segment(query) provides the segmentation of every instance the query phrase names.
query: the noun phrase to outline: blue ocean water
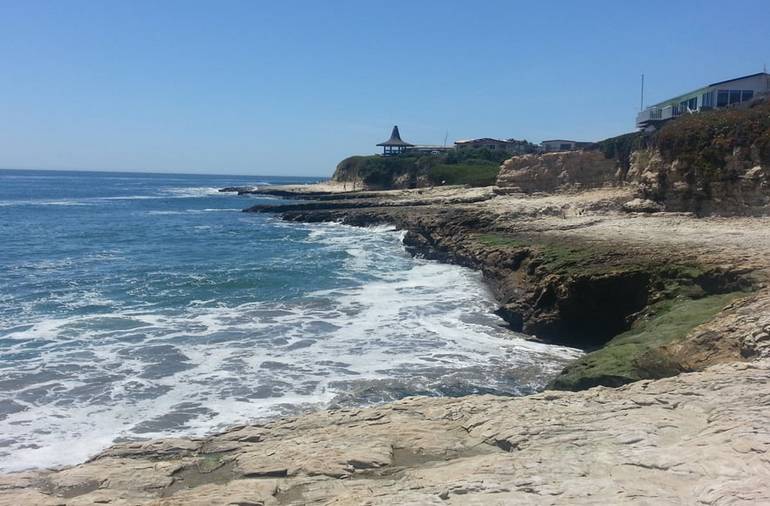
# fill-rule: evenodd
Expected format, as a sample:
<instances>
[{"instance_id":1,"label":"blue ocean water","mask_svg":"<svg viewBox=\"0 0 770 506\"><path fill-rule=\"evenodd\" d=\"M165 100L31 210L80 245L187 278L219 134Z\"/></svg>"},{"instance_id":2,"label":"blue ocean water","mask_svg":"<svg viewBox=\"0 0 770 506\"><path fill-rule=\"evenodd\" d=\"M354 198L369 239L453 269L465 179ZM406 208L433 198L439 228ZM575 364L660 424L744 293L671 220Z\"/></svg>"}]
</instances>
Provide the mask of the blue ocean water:
<instances>
[{"instance_id":1,"label":"blue ocean water","mask_svg":"<svg viewBox=\"0 0 770 506\"><path fill-rule=\"evenodd\" d=\"M216 191L223 186L301 183L313 180L265 177L1 170L0 181L0 470L9 470L77 463L119 439L204 434L237 423L332 405L363 405L415 394L450 395L484 392L518 395L540 388L577 351L524 341L506 329L492 312L496 306L477 272L411 257L404 252L401 233L386 227L358 229L336 224L289 224L268 215L239 212L250 204L279 202L268 197L240 197Z\"/></svg>"}]
</instances>

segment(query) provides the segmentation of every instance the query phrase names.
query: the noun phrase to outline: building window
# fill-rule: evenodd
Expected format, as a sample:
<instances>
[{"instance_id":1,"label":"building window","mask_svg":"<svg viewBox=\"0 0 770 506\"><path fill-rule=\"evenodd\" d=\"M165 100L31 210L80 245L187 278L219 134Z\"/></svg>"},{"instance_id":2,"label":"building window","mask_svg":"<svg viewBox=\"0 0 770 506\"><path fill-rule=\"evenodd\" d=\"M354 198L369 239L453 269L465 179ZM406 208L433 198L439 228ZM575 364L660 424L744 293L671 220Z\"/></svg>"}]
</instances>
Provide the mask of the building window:
<instances>
[{"instance_id":1,"label":"building window","mask_svg":"<svg viewBox=\"0 0 770 506\"><path fill-rule=\"evenodd\" d=\"M741 90L730 90L729 95L729 103L731 104L740 103L741 99Z\"/></svg>"},{"instance_id":2,"label":"building window","mask_svg":"<svg viewBox=\"0 0 770 506\"><path fill-rule=\"evenodd\" d=\"M713 91L709 92L707 92L702 95L701 103L701 107L704 108L709 108L713 107L714 95Z\"/></svg>"},{"instance_id":3,"label":"building window","mask_svg":"<svg viewBox=\"0 0 770 506\"><path fill-rule=\"evenodd\" d=\"M753 99L753 94L754 94L753 90L743 90L742 93L742 101L749 101Z\"/></svg>"},{"instance_id":4,"label":"building window","mask_svg":"<svg viewBox=\"0 0 770 506\"><path fill-rule=\"evenodd\" d=\"M561 143L560 146L560 150L570 150L571 148L571 144L565 143Z\"/></svg>"},{"instance_id":5,"label":"building window","mask_svg":"<svg viewBox=\"0 0 770 506\"><path fill-rule=\"evenodd\" d=\"M695 97L688 100L688 102L687 107L691 110L697 110L697 97Z\"/></svg>"},{"instance_id":6,"label":"building window","mask_svg":"<svg viewBox=\"0 0 770 506\"><path fill-rule=\"evenodd\" d=\"M729 94L727 90L719 90L717 96L717 107L723 107L728 105Z\"/></svg>"}]
</instances>

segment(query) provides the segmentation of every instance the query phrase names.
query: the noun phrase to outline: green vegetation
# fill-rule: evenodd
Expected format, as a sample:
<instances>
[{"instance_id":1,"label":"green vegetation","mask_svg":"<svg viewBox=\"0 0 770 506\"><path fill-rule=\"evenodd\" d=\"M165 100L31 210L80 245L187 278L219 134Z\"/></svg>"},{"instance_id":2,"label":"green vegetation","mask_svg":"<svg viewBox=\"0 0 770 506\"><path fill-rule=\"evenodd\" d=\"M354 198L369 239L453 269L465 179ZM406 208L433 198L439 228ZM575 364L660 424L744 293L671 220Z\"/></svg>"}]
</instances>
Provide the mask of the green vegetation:
<instances>
[{"instance_id":1,"label":"green vegetation","mask_svg":"<svg viewBox=\"0 0 770 506\"><path fill-rule=\"evenodd\" d=\"M476 164L490 162L498 165L513 155L505 151L491 150L485 148L479 149L467 148L465 149L454 150L443 155L441 162L452 165L464 163L471 164ZM534 152L537 146L528 144L522 148L523 152Z\"/></svg>"},{"instance_id":2,"label":"green vegetation","mask_svg":"<svg viewBox=\"0 0 770 506\"><path fill-rule=\"evenodd\" d=\"M197 468L199 472L204 473L209 473L217 469L222 466L223 462L223 453L212 453L210 454L206 454L200 457L196 463Z\"/></svg>"},{"instance_id":3,"label":"green vegetation","mask_svg":"<svg viewBox=\"0 0 770 506\"><path fill-rule=\"evenodd\" d=\"M653 269L652 260L648 261L610 249L601 244L580 243L568 244L561 241L550 241L541 237L536 240L521 236L516 237L498 233L487 233L477 235L477 240L486 245L498 247L518 249L528 248L536 252L537 263L548 273L566 275L579 275L592 274L624 270Z\"/></svg>"},{"instance_id":4,"label":"green vegetation","mask_svg":"<svg viewBox=\"0 0 770 506\"><path fill-rule=\"evenodd\" d=\"M400 186L410 187L424 164L422 157L408 156L401 156L385 157L373 155L371 156L352 156L342 161L337 167L333 179L337 181L345 181L372 188L387 188L396 185L398 179L406 180Z\"/></svg>"},{"instance_id":5,"label":"green vegetation","mask_svg":"<svg viewBox=\"0 0 770 506\"><path fill-rule=\"evenodd\" d=\"M367 156L354 156L347 158L338 164L333 179L337 181L352 182L368 188L408 188L431 185L454 185L489 186L495 183L500 165L504 160L512 156L510 153L485 149L461 149L438 154L404 154L397 156L385 157L377 155ZM523 151L534 150L535 146L521 140Z\"/></svg>"},{"instance_id":6,"label":"green vegetation","mask_svg":"<svg viewBox=\"0 0 770 506\"><path fill-rule=\"evenodd\" d=\"M684 298L668 299L650 307L647 315L636 320L629 330L615 337L600 349L584 356L568 366L551 384L551 388L566 390L580 390L598 385L617 386L642 379L658 378L675 375L682 371L675 365L660 348L681 341L693 328L708 321L724 307L742 294L742 291L724 294L713 295L697 299Z\"/></svg>"},{"instance_id":7,"label":"green vegetation","mask_svg":"<svg viewBox=\"0 0 770 506\"><path fill-rule=\"evenodd\" d=\"M642 132L634 132L607 139L597 142L588 149L598 149L608 158L617 160L621 167L626 171L630 166L630 158L632 153L637 150L647 147L648 137Z\"/></svg>"},{"instance_id":8,"label":"green vegetation","mask_svg":"<svg viewBox=\"0 0 770 506\"><path fill-rule=\"evenodd\" d=\"M480 242L488 246L518 248L528 247L531 243L525 240L498 233L486 233L484 234L480 234L475 238Z\"/></svg>"},{"instance_id":9,"label":"green vegetation","mask_svg":"<svg viewBox=\"0 0 770 506\"><path fill-rule=\"evenodd\" d=\"M700 266L690 263L675 263L661 262L658 257L634 254L608 247L601 243L576 242L569 244L562 241L548 240L540 236L536 240L523 236L518 237L497 233L485 233L476 236L476 240L488 246L516 249L531 249L535 254L537 264L541 266L545 272L565 276L579 276L609 273L645 271L661 282L661 294L672 297L682 294L697 297L705 294L696 286L688 286L692 281L706 276L707 272Z\"/></svg>"},{"instance_id":10,"label":"green vegetation","mask_svg":"<svg viewBox=\"0 0 770 506\"><path fill-rule=\"evenodd\" d=\"M468 164L458 164L454 165L446 164L440 164L431 167L428 172L428 177L434 184L461 185L477 186L477 187L494 185L499 171L499 165L490 163L472 165Z\"/></svg>"},{"instance_id":11,"label":"green vegetation","mask_svg":"<svg viewBox=\"0 0 770 506\"><path fill-rule=\"evenodd\" d=\"M569 243L544 238L492 233L476 235L478 243L498 248L510 248L513 252L527 250L527 271L540 286L536 310L554 314L560 322L557 328L569 334L570 344L594 347L602 346L569 365L550 385L556 389L579 390L599 385L616 386L641 379L671 376L681 371L667 354L664 348L683 339L693 328L708 321L734 299L744 294L751 280L732 277L689 262L661 261L658 254L617 250L603 244L575 240ZM603 331L608 341L598 339ZM549 280L546 275L556 277Z\"/></svg>"},{"instance_id":12,"label":"green vegetation","mask_svg":"<svg viewBox=\"0 0 770 506\"><path fill-rule=\"evenodd\" d=\"M762 102L747 109L734 109L707 111L696 114L686 115L666 124L655 134L654 143L660 150L665 159L671 161L677 159L688 163L688 165L702 171L707 176L716 177L724 167L726 157L733 154L735 148L749 148L753 145L757 146L762 164L770 163L770 102ZM722 177L731 177L728 173Z\"/></svg>"},{"instance_id":13,"label":"green vegetation","mask_svg":"<svg viewBox=\"0 0 770 506\"><path fill-rule=\"evenodd\" d=\"M666 123L655 133L634 132L603 140L592 145L590 149L598 149L608 158L615 158L624 170L629 169L631 152L646 148L658 148L666 161L681 160L691 173L690 177L693 181L697 180L706 182L715 180L732 178L736 175L724 173L727 157L733 155L735 148L744 148L744 157L749 158L749 149L756 148L761 164L770 164L770 102L764 101L747 108L722 109L684 115Z\"/></svg>"}]
</instances>

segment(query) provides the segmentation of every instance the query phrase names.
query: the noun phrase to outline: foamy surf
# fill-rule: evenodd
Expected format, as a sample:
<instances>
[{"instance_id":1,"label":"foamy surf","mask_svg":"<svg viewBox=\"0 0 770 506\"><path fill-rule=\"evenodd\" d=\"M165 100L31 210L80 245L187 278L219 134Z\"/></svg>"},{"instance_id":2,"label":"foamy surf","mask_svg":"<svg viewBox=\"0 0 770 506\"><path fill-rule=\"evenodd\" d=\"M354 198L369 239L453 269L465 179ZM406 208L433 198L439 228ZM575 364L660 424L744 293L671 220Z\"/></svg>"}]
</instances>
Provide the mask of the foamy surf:
<instances>
[{"instance_id":1,"label":"foamy surf","mask_svg":"<svg viewBox=\"0 0 770 506\"><path fill-rule=\"evenodd\" d=\"M199 197L101 201L99 213L73 207L70 215L58 213L54 228L48 216L10 207L9 222L51 231L45 236L16 234L7 243L0 276L0 340L5 360L0 372L0 468L4 471L71 464L84 460L116 440L181 435L201 435L234 424L335 405L353 406L392 400L408 395L458 395L470 393L526 394L537 389L578 351L525 341L508 331L494 314L495 305L478 272L410 257L403 249L403 233L387 226L364 229L335 224L301 225L285 223L260 215L230 214L234 197L208 191L216 185L190 184L188 193ZM154 179L139 196L161 193Z\"/></svg>"},{"instance_id":2,"label":"foamy surf","mask_svg":"<svg viewBox=\"0 0 770 506\"><path fill-rule=\"evenodd\" d=\"M44 343L38 357L25 363L28 374L4 375L5 383L19 383L11 401L17 412L7 413L0 423L4 446L2 467L6 470L69 464L82 460L115 439L201 434L232 424L329 405L333 400L347 405L371 402L368 386L378 384L380 402L415 393L446 395L447 381L458 390L518 394L534 390L567 359L576 356L574 350L536 344L512 336L492 313L495 305L477 273L464 268L408 258L400 244L402 234L385 227L362 231L339 225L322 225L307 229L306 241L346 256L344 264L349 276L364 275L368 280L348 287L308 292L293 303L265 302L217 306L217 300L199 301L172 315L129 310L44 321L5 335L9 353L20 352L32 343ZM507 376L518 368L528 371L514 382ZM89 303L110 304L92 291ZM62 438L70 442L64 452L59 445Z\"/></svg>"}]
</instances>

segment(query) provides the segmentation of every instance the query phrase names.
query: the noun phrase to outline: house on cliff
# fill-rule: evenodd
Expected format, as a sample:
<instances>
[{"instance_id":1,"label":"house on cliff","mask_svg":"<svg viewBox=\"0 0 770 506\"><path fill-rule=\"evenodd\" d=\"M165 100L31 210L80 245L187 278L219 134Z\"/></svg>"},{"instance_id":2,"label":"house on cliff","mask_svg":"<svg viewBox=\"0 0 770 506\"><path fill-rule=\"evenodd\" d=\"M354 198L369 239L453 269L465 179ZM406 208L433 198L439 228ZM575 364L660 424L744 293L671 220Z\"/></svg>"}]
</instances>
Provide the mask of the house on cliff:
<instances>
[{"instance_id":1,"label":"house on cliff","mask_svg":"<svg viewBox=\"0 0 770 506\"><path fill-rule=\"evenodd\" d=\"M479 138L475 139L457 140L454 144L456 150L473 149L487 149L491 151L502 151L513 154L523 154L531 151L531 144L524 140L508 139L503 140L491 138Z\"/></svg>"},{"instance_id":2,"label":"house on cliff","mask_svg":"<svg viewBox=\"0 0 770 506\"><path fill-rule=\"evenodd\" d=\"M637 115L636 122L637 127L641 129L654 129L668 120L686 114L710 109L739 106L750 102L760 97L770 95L770 74L761 72L711 84L653 105L646 108Z\"/></svg>"},{"instance_id":3,"label":"house on cliff","mask_svg":"<svg viewBox=\"0 0 770 506\"><path fill-rule=\"evenodd\" d=\"M585 142L560 139L553 139L551 140L545 140L541 142L541 149L543 152L572 151L583 149L592 144L589 142Z\"/></svg>"}]
</instances>

